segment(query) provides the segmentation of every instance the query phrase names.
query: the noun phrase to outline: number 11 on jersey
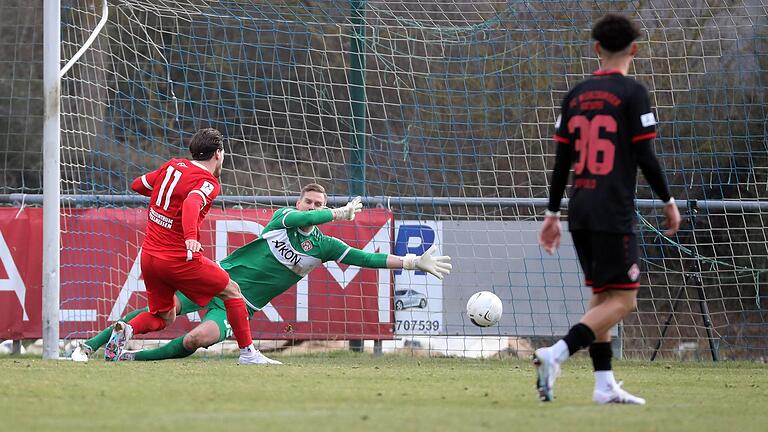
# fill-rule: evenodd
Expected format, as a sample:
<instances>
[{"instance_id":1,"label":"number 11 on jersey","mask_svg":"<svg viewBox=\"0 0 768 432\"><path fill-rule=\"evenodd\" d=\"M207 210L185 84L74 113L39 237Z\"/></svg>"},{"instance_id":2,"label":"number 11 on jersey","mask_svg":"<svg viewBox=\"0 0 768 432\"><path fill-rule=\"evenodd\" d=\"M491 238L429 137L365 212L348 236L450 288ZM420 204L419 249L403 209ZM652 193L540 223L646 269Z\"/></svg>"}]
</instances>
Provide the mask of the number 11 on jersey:
<instances>
[{"instance_id":1,"label":"number 11 on jersey","mask_svg":"<svg viewBox=\"0 0 768 432\"><path fill-rule=\"evenodd\" d=\"M155 204L156 206L160 206L163 201L163 195L167 185L168 187L162 207L164 210L168 210L170 203L171 198L173 191L179 180L182 174L181 172L177 170L172 166L168 166L164 179L158 192L157 198ZM168 184L171 179L172 176L173 178L171 183L169 187Z\"/></svg>"}]
</instances>

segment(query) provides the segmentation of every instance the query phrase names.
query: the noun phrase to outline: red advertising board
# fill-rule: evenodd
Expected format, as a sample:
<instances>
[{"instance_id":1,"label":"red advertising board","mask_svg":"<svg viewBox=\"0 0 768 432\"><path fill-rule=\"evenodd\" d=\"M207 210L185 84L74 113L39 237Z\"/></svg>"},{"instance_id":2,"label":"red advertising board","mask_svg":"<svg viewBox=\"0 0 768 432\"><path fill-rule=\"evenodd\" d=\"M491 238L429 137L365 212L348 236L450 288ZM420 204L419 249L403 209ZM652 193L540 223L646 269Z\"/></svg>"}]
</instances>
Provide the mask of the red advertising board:
<instances>
[{"instance_id":1,"label":"red advertising board","mask_svg":"<svg viewBox=\"0 0 768 432\"><path fill-rule=\"evenodd\" d=\"M145 289L137 260L146 222L146 209L93 208L68 210L61 220L62 240L60 281L61 285L61 338L87 338L133 309L146 306ZM329 261L253 316L254 339L380 339L392 337L392 317L391 304L392 280L390 271L385 269L361 269ZM0 339L39 338L41 334L42 263L42 210L38 208L1 208L0 213ZM212 259L221 259L238 247L256 238L271 217L274 209L249 209L227 210L213 209L203 223L201 238L205 254ZM374 252L391 253L393 224L391 212L372 208L359 214L354 222L335 222L321 226L323 232L343 240L351 246ZM173 327L159 334L148 335L153 338L171 338L192 328L205 312L179 317Z\"/></svg>"}]
</instances>

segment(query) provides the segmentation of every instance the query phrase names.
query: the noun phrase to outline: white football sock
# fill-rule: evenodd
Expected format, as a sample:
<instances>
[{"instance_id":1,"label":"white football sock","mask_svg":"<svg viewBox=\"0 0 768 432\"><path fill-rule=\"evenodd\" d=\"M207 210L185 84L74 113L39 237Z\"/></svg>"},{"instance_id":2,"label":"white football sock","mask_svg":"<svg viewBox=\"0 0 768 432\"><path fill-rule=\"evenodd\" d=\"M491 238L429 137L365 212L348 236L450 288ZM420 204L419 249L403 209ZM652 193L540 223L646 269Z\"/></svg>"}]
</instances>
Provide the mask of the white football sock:
<instances>
[{"instance_id":1,"label":"white football sock","mask_svg":"<svg viewBox=\"0 0 768 432\"><path fill-rule=\"evenodd\" d=\"M561 339L561 340L557 341L554 345L550 347L554 356L556 363L562 363L569 358L570 355L568 347L565 341Z\"/></svg>"},{"instance_id":2,"label":"white football sock","mask_svg":"<svg viewBox=\"0 0 768 432\"><path fill-rule=\"evenodd\" d=\"M595 390L607 391L613 388L616 382L614 376L612 369L608 371L594 371L595 381Z\"/></svg>"}]
</instances>

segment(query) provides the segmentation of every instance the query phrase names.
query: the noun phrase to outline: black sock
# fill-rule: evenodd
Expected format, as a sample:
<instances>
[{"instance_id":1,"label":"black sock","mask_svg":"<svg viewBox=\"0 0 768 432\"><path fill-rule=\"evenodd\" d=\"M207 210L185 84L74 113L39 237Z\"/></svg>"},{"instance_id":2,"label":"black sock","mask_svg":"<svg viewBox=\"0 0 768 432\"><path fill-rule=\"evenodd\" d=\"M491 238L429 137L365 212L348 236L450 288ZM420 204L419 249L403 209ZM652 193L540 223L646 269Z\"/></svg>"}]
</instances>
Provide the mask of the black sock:
<instances>
[{"instance_id":1,"label":"black sock","mask_svg":"<svg viewBox=\"0 0 768 432\"><path fill-rule=\"evenodd\" d=\"M595 339L595 336L592 330L587 326L581 323L578 323L570 328L569 332L563 339L566 343L568 347L570 356L582 349L591 345Z\"/></svg>"},{"instance_id":2,"label":"black sock","mask_svg":"<svg viewBox=\"0 0 768 432\"><path fill-rule=\"evenodd\" d=\"M593 363L594 371L608 371L612 370L611 360L612 358L612 348L610 342L595 342L590 345L589 349L589 353Z\"/></svg>"}]
</instances>

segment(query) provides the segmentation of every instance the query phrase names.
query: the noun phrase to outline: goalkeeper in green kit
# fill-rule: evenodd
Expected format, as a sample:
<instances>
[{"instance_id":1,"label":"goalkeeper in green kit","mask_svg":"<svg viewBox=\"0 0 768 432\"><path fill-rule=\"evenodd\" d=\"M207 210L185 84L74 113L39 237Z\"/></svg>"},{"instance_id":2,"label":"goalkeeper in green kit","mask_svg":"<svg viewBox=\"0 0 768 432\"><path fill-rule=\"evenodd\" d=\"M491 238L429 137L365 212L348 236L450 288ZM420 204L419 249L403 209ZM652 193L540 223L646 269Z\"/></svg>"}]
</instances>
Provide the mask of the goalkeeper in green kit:
<instances>
[{"instance_id":1,"label":"goalkeeper in green kit","mask_svg":"<svg viewBox=\"0 0 768 432\"><path fill-rule=\"evenodd\" d=\"M403 257L381 253L370 253L349 246L342 241L323 233L315 226L336 220L354 220L355 214L363 210L359 196L344 206L336 209L325 209L327 196L323 187L317 184L308 184L303 188L295 208L282 208L276 211L259 238L239 248L220 262L221 266L239 286L251 315L262 308L274 298L284 292L324 262L331 261L368 268L381 268L419 270L429 273L441 279L451 271L450 256L433 256L435 245L420 256L409 254ZM208 311L200 324L188 333L156 349L137 351L120 351L113 361L140 361L182 358L193 354L198 348L210 346L226 339L231 333L223 302L216 297L203 308L197 305L177 291L176 296L176 314L185 314L204 309ZM79 344L70 357L73 361L85 362L93 352L108 342L111 332L111 326L90 339ZM258 364L281 364L258 352ZM127 321L147 308L128 313L122 320Z\"/></svg>"}]
</instances>

